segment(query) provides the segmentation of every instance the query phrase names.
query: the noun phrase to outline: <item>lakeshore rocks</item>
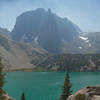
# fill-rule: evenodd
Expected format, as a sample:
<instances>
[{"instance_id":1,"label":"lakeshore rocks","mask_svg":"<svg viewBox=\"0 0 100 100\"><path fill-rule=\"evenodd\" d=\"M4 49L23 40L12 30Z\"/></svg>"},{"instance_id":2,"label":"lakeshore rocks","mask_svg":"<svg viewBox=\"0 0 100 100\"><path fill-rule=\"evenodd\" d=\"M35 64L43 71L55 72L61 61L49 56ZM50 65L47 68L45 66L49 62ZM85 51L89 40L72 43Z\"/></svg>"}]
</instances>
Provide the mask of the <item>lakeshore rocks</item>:
<instances>
[{"instance_id":1,"label":"lakeshore rocks","mask_svg":"<svg viewBox=\"0 0 100 100\"><path fill-rule=\"evenodd\" d=\"M70 96L69 96L67 100L100 100L100 85L96 86L88 86L82 89Z\"/></svg>"},{"instance_id":2,"label":"lakeshore rocks","mask_svg":"<svg viewBox=\"0 0 100 100\"><path fill-rule=\"evenodd\" d=\"M0 100L15 100L15 99L9 96L7 95L9 94L2 94L4 95L0 96Z\"/></svg>"}]
</instances>

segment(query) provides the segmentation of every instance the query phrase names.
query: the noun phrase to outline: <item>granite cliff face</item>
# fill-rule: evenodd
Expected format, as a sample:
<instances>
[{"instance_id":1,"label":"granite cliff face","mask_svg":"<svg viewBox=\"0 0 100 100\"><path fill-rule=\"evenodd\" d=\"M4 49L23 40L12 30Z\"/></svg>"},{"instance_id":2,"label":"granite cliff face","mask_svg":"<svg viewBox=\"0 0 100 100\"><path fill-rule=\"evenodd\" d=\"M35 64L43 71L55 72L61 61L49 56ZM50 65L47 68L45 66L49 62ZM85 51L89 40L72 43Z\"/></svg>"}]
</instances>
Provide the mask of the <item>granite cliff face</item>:
<instances>
[{"instance_id":1,"label":"granite cliff face","mask_svg":"<svg viewBox=\"0 0 100 100\"><path fill-rule=\"evenodd\" d=\"M100 86L90 86L86 87L82 89L70 96L69 96L67 100L100 100Z\"/></svg>"},{"instance_id":2,"label":"granite cliff face","mask_svg":"<svg viewBox=\"0 0 100 100\"><path fill-rule=\"evenodd\" d=\"M62 42L73 42L73 41L78 39L80 34L81 34L81 30L74 24L66 18L61 18L56 15L57 14L52 13L50 9L47 10L49 11L47 11L42 8L39 8L33 11L29 11L24 13L17 17L15 26L14 27L14 28L11 33L12 34L12 38L16 41L22 41L30 43L36 42L37 40L38 45L39 45L48 51L53 53L62 52L62 48L64 43Z\"/></svg>"}]
</instances>

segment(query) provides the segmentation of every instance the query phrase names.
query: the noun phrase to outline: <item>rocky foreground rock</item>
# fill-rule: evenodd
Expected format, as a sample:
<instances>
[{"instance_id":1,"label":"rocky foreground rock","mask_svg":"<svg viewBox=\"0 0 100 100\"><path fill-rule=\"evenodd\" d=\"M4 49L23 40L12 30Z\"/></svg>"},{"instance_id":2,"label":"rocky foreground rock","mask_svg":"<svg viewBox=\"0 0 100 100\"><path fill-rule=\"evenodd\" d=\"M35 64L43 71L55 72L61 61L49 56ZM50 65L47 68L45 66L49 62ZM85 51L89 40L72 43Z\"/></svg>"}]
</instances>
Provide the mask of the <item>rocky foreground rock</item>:
<instances>
[{"instance_id":1,"label":"rocky foreground rock","mask_svg":"<svg viewBox=\"0 0 100 100\"><path fill-rule=\"evenodd\" d=\"M2 94L4 95L0 96L0 100L15 100L15 99L9 96L7 95L9 94Z\"/></svg>"},{"instance_id":2,"label":"rocky foreground rock","mask_svg":"<svg viewBox=\"0 0 100 100\"><path fill-rule=\"evenodd\" d=\"M80 90L74 94L70 96L69 96L67 100L100 100L100 85L98 86L88 86Z\"/></svg>"}]
</instances>

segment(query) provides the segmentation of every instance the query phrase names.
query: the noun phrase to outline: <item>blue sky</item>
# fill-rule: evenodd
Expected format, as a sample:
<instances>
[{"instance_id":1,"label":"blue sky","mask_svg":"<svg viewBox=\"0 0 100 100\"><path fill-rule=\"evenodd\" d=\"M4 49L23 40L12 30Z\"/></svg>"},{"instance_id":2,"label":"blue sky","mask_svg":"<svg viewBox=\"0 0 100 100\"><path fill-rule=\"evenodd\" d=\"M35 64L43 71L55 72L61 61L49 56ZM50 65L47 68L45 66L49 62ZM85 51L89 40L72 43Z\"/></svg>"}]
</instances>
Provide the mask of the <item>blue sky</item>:
<instances>
[{"instance_id":1,"label":"blue sky","mask_svg":"<svg viewBox=\"0 0 100 100\"><path fill-rule=\"evenodd\" d=\"M16 17L22 13L23 12L36 9L37 8L44 8L46 9L51 8L52 12L53 12L62 17L66 17L74 23L79 26L81 30L85 32L100 31L100 0L0 0L0 26L4 28L9 28L7 29L12 30L14 26L16 21Z\"/></svg>"}]
</instances>

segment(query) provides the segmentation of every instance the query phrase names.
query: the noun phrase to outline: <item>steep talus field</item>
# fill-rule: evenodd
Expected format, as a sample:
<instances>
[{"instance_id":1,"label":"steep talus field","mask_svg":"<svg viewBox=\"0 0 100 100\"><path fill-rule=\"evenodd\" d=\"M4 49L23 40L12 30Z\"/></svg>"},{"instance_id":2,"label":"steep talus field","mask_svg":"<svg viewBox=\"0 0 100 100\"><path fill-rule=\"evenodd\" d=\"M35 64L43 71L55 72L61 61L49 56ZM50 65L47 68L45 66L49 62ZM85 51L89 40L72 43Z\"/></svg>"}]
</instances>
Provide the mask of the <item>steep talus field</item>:
<instances>
[{"instance_id":1,"label":"steep talus field","mask_svg":"<svg viewBox=\"0 0 100 100\"><path fill-rule=\"evenodd\" d=\"M36 46L34 47L28 44L23 43L19 42L16 42L7 38L4 36L0 35L0 55L2 58L5 65L6 66L8 67L9 65L9 68L17 69L18 68L32 68L35 66L31 64L30 63L31 59L31 55L32 55L36 56L46 52L45 50L36 48Z\"/></svg>"}]
</instances>

